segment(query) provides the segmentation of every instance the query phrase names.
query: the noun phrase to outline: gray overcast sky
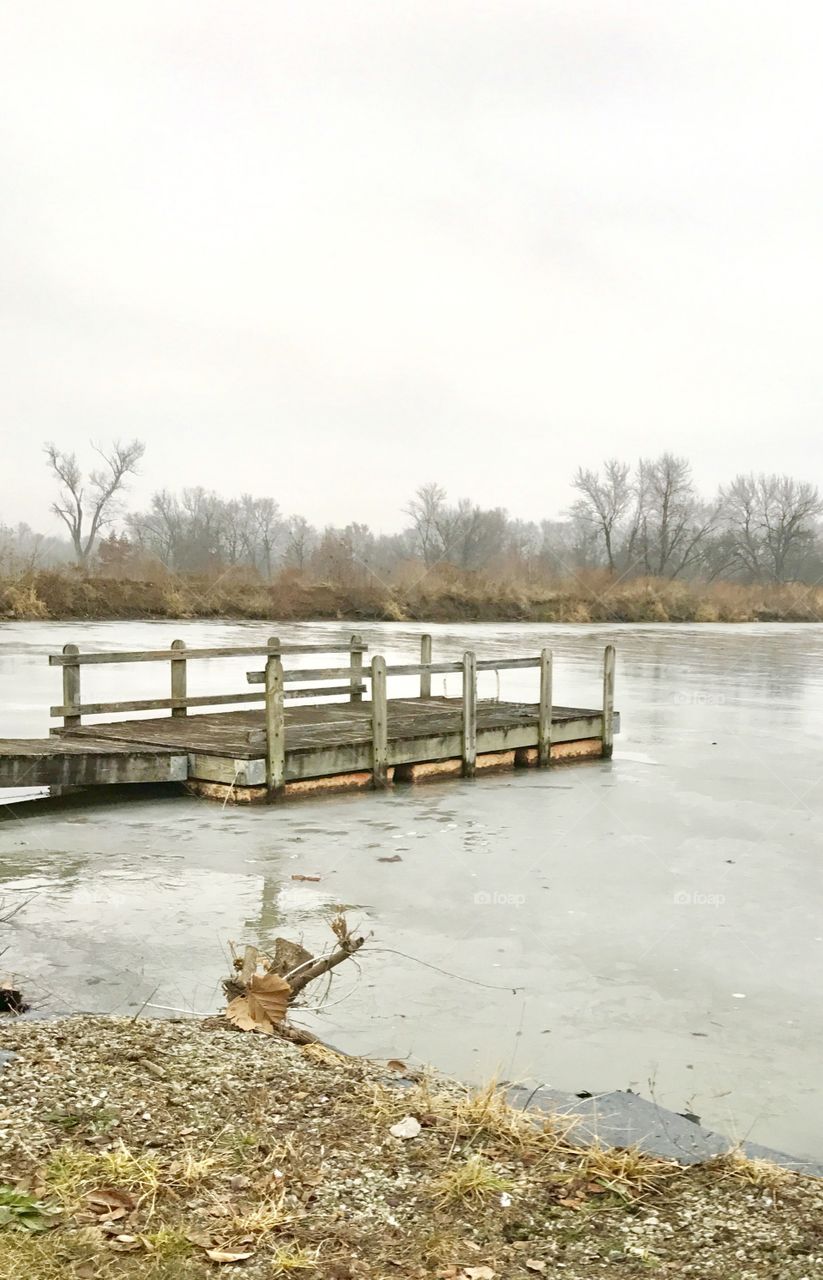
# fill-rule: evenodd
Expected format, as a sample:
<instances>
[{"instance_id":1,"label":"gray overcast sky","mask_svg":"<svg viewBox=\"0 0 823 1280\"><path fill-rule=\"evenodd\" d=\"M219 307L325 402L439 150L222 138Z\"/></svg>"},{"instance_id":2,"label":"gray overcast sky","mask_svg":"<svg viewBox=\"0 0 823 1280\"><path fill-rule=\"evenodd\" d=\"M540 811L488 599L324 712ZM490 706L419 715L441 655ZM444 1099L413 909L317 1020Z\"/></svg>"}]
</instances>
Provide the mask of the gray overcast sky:
<instances>
[{"instance_id":1,"label":"gray overcast sky","mask_svg":"<svg viewBox=\"0 0 823 1280\"><path fill-rule=\"evenodd\" d=\"M450 491L536 519L564 508L574 465L671 449L689 454L706 488L740 469L783 470L820 481L823 174L821 170L821 9L818 3L753 0L320 0L0 0L0 420L4 439L0 519L51 527L43 439L86 452L89 438L142 437L148 451L130 500L143 505L154 488L190 484L269 495L320 523L361 519L390 531L415 485L435 477Z\"/></svg>"}]
</instances>

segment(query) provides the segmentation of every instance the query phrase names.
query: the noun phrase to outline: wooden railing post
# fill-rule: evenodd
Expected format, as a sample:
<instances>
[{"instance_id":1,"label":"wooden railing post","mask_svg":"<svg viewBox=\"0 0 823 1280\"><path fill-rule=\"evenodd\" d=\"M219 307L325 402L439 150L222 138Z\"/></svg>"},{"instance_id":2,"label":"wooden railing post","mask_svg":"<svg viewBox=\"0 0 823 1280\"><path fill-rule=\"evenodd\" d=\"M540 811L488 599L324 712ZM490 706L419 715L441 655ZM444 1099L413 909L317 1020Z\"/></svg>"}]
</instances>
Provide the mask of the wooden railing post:
<instances>
[{"instance_id":1,"label":"wooden railing post","mask_svg":"<svg viewBox=\"0 0 823 1280\"><path fill-rule=\"evenodd\" d=\"M267 659L265 671L265 717L266 739L266 783L269 800L275 800L283 791L285 783L285 719L283 666L279 655L275 653L270 655Z\"/></svg>"},{"instance_id":2,"label":"wooden railing post","mask_svg":"<svg viewBox=\"0 0 823 1280\"><path fill-rule=\"evenodd\" d=\"M363 692L362 687L363 655L362 648L362 636L358 634L352 634L350 642L350 703L362 703Z\"/></svg>"},{"instance_id":3,"label":"wooden railing post","mask_svg":"<svg viewBox=\"0 0 823 1280\"><path fill-rule=\"evenodd\" d=\"M79 663L67 664L62 667L63 704L65 708L78 708L81 704L81 672ZM78 712L64 713L63 720L64 729L81 725L82 717ZM64 655L79 655L79 647L73 644L65 644L62 651Z\"/></svg>"},{"instance_id":4,"label":"wooden railing post","mask_svg":"<svg viewBox=\"0 0 823 1280\"><path fill-rule=\"evenodd\" d=\"M543 648L540 655L540 687L538 721L538 766L543 767L550 765L552 728L552 655L549 649Z\"/></svg>"},{"instance_id":5,"label":"wooden railing post","mask_svg":"<svg viewBox=\"0 0 823 1280\"><path fill-rule=\"evenodd\" d=\"M171 698L175 700L180 699L185 700L187 696L187 663L185 657L172 658L170 664ZM186 717L187 713L187 706L172 706L171 716L175 718ZM171 644L171 649L184 652L186 647L184 640L174 640Z\"/></svg>"},{"instance_id":6,"label":"wooden railing post","mask_svg":"<svg viewBox=\"0 0 823 1280\"><path fill-rule=\"evenodd\" d=\"M424 667L432 663L432 636L424 633L421 637L421 652L420 659L421 663ZM431 697L431 672L427 670L422 670L420 676L420 698L426 698L427 699Z\"/></svg>"},{"instance_id":7,"label":"wooden railing post","mask_svg":"<svg viewBox=\"0 0 823 1280\"><path fill-rule=\"evenodd\" d=\"M373 750L373 787L382 788L387 786L388 743L386 665L385 658L381 656L374 656L371 663L372 732Z\"/></svg>"},{"instance_id":8,"label":"wooden railing post","mask_svg":"<svg viewBox=\"0 0 823 1280\"><path fill-rule=\"evenodd\" d=\"M467 650L464 654L463 663L462 749L462 772L464 777L473 777L475 772L477 749L477 678L476 657L473 652Z\"/></svg>"},{"instance_id":9,"label":"wooden railing post","mask_svg":"<svg viewBox=\"0 0 823 1280\"><path fill-rule=\"evenodd\" d=\"M605 648L604 657L603 682L602 745L602 758L611 758L613 751L613 726L615 679L615 646L609 643Z\"/></svg>"}]
</instances>

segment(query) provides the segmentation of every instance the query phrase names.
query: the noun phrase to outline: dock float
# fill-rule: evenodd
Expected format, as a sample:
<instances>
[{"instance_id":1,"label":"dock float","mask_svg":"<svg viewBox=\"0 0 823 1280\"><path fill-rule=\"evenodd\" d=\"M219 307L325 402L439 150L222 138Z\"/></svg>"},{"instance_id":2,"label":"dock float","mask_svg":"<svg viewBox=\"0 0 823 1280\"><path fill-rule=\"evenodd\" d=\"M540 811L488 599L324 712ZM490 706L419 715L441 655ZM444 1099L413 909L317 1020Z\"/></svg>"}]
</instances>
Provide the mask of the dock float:
<instances>
[{"instance_id":1,"label":"dock float","mask_svg":"<svg viewBox=\"0 0 823 1280\"><path fill-rule=\"evenodd\" d=\"M82 652L73 644L48 658L51 665L62 669L63 699L50 713L62 721L45 740L0 740L0 787L81 786L151 782L176 783L201 796L234 803L275 802L292 795L358 788L382 788L447 776L470 777L485 770L549 766L560 762L610 756L620 717L614 709L615 647L605 647L600 707L592 709L554 705L552 698L553 660L548 648L531 657L480 659L467 651L459 661L433 662L431 636L422 636L420 662L392 664L376 654L366 666L367 645L355 634L344 648L282 643L272 636L265 645L191 649L178 639L166 651ZM169 693L157 698L94 702L81 699L81 671L92 666L146 662L169 665ZM246 688L234 692L188 695L188 664L217 658L264 659L246 673ZM516 702L477 698L478 673L532 668L538 676L536 702ZM460 697L433 696L432 676L460 676ZM388 681L412 677L418 690L414 696L388 697ZM347 664L329 667L303 665L306 655L346 655Z\"/></svg>"}]
</instances>

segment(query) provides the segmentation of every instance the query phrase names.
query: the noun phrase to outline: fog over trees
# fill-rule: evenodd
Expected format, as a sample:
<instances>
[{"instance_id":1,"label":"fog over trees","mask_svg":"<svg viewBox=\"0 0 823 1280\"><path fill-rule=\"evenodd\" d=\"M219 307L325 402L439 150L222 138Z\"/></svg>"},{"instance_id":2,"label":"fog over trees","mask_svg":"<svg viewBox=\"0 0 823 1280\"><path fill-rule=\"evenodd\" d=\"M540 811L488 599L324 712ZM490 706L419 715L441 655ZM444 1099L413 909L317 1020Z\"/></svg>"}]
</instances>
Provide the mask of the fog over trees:
<instances>
[{"instance_id":1,"label":"fog over trees","mask_svg":"<svg viewBox=\"0 0 823 1280\"><path fill-rule=\"evenodd\" d=\"M286 571L340 584L376 578L398 581L439 566L526 583L568 577L585 570L602 569L622 580L647 576L696 581L730 580L749 583L815 582L823 576L823 502L815 484L779 475L739 474L710 497L697 492L689 460L668 452L632 463L618 458L606 459L598 469L579 468L571 479L569 508L553 518L527 521L499 507L483 508L468 498L452 498L436 480L419 486L398 516L399 533L377 533L361 523L319 528L282 508L277 496L226 496L195 486L155 492L145 510L126 510L123 500L128 479L137 469L144 449L137 440L98 451L103 462L85 478L75 456L48 445L45 460L57 483L53 510L68 528L69 540L42 535L25 526L0 526L0 571L16 572L73 562L83 571L138 578L162 568L178 573L209 573L242 568L264 581Z\"/></svg>"}]
</instances>

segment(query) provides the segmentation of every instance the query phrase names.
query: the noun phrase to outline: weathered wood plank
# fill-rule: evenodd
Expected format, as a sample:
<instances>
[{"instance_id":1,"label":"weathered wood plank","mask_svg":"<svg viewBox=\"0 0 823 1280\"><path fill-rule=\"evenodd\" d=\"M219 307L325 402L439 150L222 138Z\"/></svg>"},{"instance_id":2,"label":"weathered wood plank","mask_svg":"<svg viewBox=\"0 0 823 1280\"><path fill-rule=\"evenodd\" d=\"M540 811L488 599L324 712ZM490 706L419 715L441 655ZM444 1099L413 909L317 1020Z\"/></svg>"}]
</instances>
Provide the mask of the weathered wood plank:
<instances>
[{"instance_id":1,"label":"weathered wood plank","mask_svg":"<svg viewBox=\"0 0 823 1280\"><path fill-rule=\"evenodd\" d=\"M350 702L354 700L358 702L362 701L362 694L366 687L363 683L356 687L361 695L358 699L351 699L351 694L355 686L348 684L312 687L291 690L286 687L284 694L286 702L309 699L348 696Z\"/></svg>"},{"instance_id":2,"label":"weathered wood plank","mask_svg":"<svg viewBox=\"0 0 823 1280\"><path fill-rule=\"evenodd\" d=\"M463 663L462 717L462 753L463 777L474 777L477 752L477 665L475 653L468 651L464 654Z\"/></svg>"},{"instance_id":3,"label":"weathered wood plank","mask_svg":"<svg viewBox=\"0 0 823 1280\"><path fill-rule=\"evenodd\" d=\"M420 698L431 698L431 672L428 668L432 661L432 636L424 633L421 637L421 660L420 683Z\"/></svg>"},{"instance_id":4,"label":"weathered wood plank","mask_svg":"<svg viewBox=\"0 0 823 1280\"><path fill-rule=\"evenodd\" d=\"M77 709L82 715L101 715L122 712L159 710L168 710L176 704L186 707L198 707L256 703L263 703L265 693L261 692L213 695L199 695L173 701L170 697L163 698L81 704ZM50 707L50 716L55 717L64 716L69 708L63 705Z\"/></svg>"},{"instance_id":5,"label":"weathered wood plank","mask_svg":"<svg viewBox=\"0 0 823 1280\"><path fill-rule=\"evenodd\" d=\"M203 753L188 753L188 777L233 786L257 786L265 788L266 782L266 760L264 754L258 759L239 759ZM265 751L265 743L260 750Z\"/></svg>"},{"instance_id":6,"label":"weathered wood plank","mask_svg":"<svg viewBox=\"0 0 823 1280\"><path fill-rule=\"evenodd\" d=\"M317 746L313 749L287 750L286 780L363 770L371 767L372 751L370 742L358 742L342 745ZM390 739L387 746L388 766L462 758L463 740L459 715L452 731L404 739ZM532 748L537 749L537 724L535 719L529 724L484 729L478 726L477 739L477 754ZM553 749L562 743L583 739L600 738L602 718L598 711L587 718L554 724Z\"/></svg>"},{"instance_id":7,"label":"weathered wood plank","mask_svg":"<svg viewBox=\"0 0 823 1280\"><path fill-rule=\"evenodd\" d=\"M179 699L165 698L82 704L75 709L84 715L97 715L156 710L167 710L176 707L200 707L263 703L266 697L262 688L259 692L213 695L198 695ZM286 690L284 695L287 701L315 698L338 697L350 694L350 684L335 686L311 688L290 691ZM61 705L50 708L50 716L55 717L63 715L67 708ZM366 687L361 685L361 691Z\"/></svg>"},{"instance_id":8,"label":"weathered wood plank","mask_svg":"<svg viewBox=\"0 0 823 1280\"><path fill-rule=\"evenodd\" d=\"M171 715L176 718L187 717L187 711L187 664L184 657L172 658L170 664L170 678L172 705ZM182 652L187 647L182 639L172 641L172 649Z\"/></svg>"},{"instance_id":9,"label":"weathered wood plank","mask_svg":"<svg viewBox=\"0 0 823 1280\"><path fill-rule=\"evenodd\" d=\"M53 666L90 665L141 662L161 662L170 661L177 656L174 649L138 651L128 651L80 653L75 646L65 646L62 654L49 655L49 664ZM187 660L238 657L267 657L271 651L268 646L232 646L187 649ZM287 655L325 653L350 653L350 645L338 646L331 644L283 644L278 651L281 657ZM77 655L76 663L73 655L68 656L73 649ZM366 652L368 647L364 645L362 650Z\"/></svg>"},{"instance_id":10,"label":"weathered wood plank","mask_svg":"<svg viewBox=\"0 0 823 1280\"><path fill-rule=\"evenodd\" d=\"M271 798L275 798L282 790L285 779L285 756L286 752L285 737L284 685L282 662L278 656L269 656L266 667L266 704L265 708L266 728L266 785Z\"/></svg>"},{"instance_id":11,"label":"weathered wood plank","mask_svg":"<svg viewBox=\"0 0 823 1280\"><path fill-rule=\"evenodd\" d=\"M549 766L550 760L552 733L552 656L550 650L544 648L541 653L540 682L540 692L538 708L538 762L541 767Z\"/></svg>"},{"instance_id":12,"label":"weathered wood plank","mask_svg":"<svg viewBox=\"0 0 823 1280\"><path fill-rule=\"evenodd\" d=\"M609 643L605 648L604 655L603 686L602 741L603 745L602 754L604 758L611 758L613 751L614 725L615 660L615 646Z\"/></svg>"},{"instance_id":13,"label":"weathered wood plank","mask_svg":"<svg viewBox=\"0 0 823 1280\"><path fill-rule=\"evenodd\" d=\"M77 657L79 650L77 646L72 644L65 644L62 657L67 660L64 664L62 675L63 699L64 707L59 714L63 715L63 724L65 728L75 727L81 724L81 713L79 709L80 697L80 668L78 664Z\"/></svg>"},{"instance_id":14,"label":"weathered wood plank","mask_svg":"<svg viewBox=\"0 0 823 1280\"><path fill-rule=\"evenodd\" d=\"M0 746L0 787L77 786L135 783L184 781L188 774L188 760L185 753L168 748L101 741L52 737L44 740L4 740Z\"/></svg>"},{"instance_id":15,"label":"weathered wood plank","mask_svg":"<svg viewBox=\"0 0 823 1280\"><path fill-rule=\"evenodd\" d=\"M284 683L302 683L311 681L350 680L351 667L334 667L332 668L307 668L284 670ZM260 671L247 672L246 680L250 684L259 684L265 682L265 671Z\"/></svg>"},{"instance_id":16,"label":"weathered wood plank","mask_svg":"<svg viewBox=\"0 0 823 1280\"><path fill-rule=\"evenodd\" d=\"M350 646L351 650L350 659L350 692L349 696L352 703L358 703L362 701L364 687L362 679L363 665L363 652L362 637L355 633L351 638Z\"/></svg>"},{"instance_id":17,"label":"weathered wood plank","mask_svg":"<svg viewBox=\"0 0 823 1280\"><path fill-rule=\"evenodd\" d=\"M376 789L387 786L388 738L387 697L386 684L386 663L383 657L375 656L371 662L372 684L372 762L373 784Z\"/></svg>"}]
</instances>

